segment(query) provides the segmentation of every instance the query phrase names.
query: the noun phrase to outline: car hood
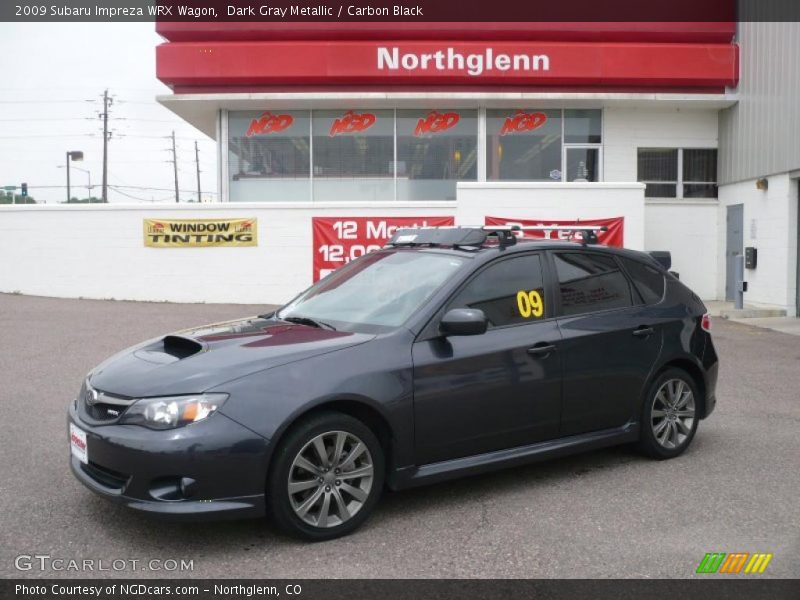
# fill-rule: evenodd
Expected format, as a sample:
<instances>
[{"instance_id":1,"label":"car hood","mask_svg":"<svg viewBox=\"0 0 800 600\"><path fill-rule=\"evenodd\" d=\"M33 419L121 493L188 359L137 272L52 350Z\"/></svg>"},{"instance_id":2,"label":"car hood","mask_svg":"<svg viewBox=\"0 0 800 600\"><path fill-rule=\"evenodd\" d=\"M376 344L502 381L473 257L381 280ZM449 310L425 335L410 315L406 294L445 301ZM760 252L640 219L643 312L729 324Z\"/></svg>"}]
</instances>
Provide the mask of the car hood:
<instances>
[{"instance_id":1,"label":"car hood","mask_svg":"<svg viewBox=\"0 0 800 600\"><path fill-rule=\"evenodd\" d=\"M108 393L132 398L197 393L245 375L363 343L375 337L371 334L336 331L257 317L184 330L148 341L123 351L103 362L91 373L91 384L95 388Z\"/></svg>"}]
</instances>

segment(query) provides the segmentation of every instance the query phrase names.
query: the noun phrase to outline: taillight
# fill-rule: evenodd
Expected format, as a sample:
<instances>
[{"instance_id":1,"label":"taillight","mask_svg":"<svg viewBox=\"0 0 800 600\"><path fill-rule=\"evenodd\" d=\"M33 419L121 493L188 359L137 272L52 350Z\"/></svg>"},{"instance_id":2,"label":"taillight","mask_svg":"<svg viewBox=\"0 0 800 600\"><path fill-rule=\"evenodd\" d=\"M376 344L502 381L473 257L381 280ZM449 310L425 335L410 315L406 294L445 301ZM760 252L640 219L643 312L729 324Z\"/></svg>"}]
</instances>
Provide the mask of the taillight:
<instances>
[{"instance_id":1,"label":"taillight","mask_svg":"<svg viewBox=\"0 0 800 600\"><path fill-rule=\"evenodd\" d=\"M706 313L702 316L701 321L701 326L703 330L710 333L711 331L711 319L710 314Z\"/></svg>"}]
</instances>

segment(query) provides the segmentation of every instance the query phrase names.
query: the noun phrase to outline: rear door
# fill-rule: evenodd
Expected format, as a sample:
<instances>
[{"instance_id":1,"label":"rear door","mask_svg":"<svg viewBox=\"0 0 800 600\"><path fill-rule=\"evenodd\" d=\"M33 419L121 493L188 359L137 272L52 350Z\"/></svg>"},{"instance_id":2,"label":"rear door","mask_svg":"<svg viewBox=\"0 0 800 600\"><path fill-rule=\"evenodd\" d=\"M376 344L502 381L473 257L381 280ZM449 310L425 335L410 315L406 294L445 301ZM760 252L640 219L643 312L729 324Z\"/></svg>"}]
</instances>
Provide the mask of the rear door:
<instances>
[{"instance_id":1,"label":"rear door","mask_svg":"<svg viewBox=\"0 0 800 600\"><path fill-rule=\"evenodd\" d=\"M661 347L662 333L638 291L634 288L615 257L610 254L580 250L551 252L552 265L558 282L557 298L558 324L562 338L559 349L563 366L563 411L561 421L561 436L570 435L622 426L629 421L638 418L639 399Z\"/></svg>"},{"instance_id":2,"label":"rear door","mask_svg":"<svg viewBox=\"0 0 800 600\"><path fill-rule=\"evenodd\" d=\"M559 330L552 311L552 299L545 286L546 261L543 253L515 254L493 261L477 272L443 308L430 327L413 346L415 438L417 464L424 464L524 445L557 437L561 405L561 360L554 347L559 338ZM483 335L442 337L436 334L440 317L450 308L473 308L483 310L489 321L488 331Z\"/></svg>"}]
</instances>

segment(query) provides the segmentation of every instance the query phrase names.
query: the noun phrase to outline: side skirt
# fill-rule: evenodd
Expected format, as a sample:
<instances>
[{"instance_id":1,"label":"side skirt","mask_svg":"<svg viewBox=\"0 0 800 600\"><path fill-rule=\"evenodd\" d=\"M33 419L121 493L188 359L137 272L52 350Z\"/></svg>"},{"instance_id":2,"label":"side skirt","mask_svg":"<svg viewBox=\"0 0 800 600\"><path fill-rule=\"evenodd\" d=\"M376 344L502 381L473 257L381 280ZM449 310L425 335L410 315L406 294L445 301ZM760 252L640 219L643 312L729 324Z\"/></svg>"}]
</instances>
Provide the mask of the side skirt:
<instances>
[{"instance_id":1,"label":"side skirt","mask_svg":"<svg viewBox=\"0 0 800 600\"><path fill-rule=\"evenodd\" d=\"M497 470L571 455L583 452L637 441L639 437L639 423L630 422L621 427L582 434L540 442L534 444L423 465L399 468L389 476L388 486L393 490L399 490Z\"/></svg>"}]
</instances>

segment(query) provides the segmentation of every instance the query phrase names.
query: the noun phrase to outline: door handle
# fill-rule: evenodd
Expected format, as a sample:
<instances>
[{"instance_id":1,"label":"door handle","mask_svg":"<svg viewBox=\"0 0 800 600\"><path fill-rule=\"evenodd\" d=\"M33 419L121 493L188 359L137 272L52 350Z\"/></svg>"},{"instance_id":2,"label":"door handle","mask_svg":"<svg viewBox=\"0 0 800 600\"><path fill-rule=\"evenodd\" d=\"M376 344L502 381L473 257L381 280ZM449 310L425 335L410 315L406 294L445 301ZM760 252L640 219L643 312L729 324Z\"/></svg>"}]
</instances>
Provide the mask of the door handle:
<instances>
[{"instance_id":1,"label":"door handle","mask_svg":"<svg viewBox=\"0 0 800 600\"><path fill-rule=\"evenodd\" d=\"M636 337L647 337L655 333L653 327L642 326L635 329L631 334Z\"/></svg>"},{"instance_id":2,"label":"door handle","mask_svg":"<svg viewBox=\"0 0 800 600\"><path fill-rule=\"evenodd\" d=\"M543 343L530 348L526 351L530 355L539 358L545 358L551 354L552 352L556 351L556 346L551 344Z\"/></svg>"}]
</instances>

